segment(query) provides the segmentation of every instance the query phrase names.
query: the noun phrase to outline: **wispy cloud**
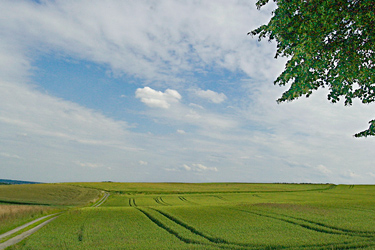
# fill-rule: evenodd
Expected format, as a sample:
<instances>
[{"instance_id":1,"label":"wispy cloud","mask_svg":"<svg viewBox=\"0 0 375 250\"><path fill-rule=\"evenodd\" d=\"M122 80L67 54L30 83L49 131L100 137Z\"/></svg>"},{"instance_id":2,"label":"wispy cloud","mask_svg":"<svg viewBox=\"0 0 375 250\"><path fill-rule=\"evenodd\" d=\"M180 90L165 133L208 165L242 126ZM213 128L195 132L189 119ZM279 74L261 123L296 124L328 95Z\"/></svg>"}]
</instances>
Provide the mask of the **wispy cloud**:
<instances>
[{"instance_id":1,"label":"wispy cloud","mask_svg":"<svg viewBox=\"0 0 375 250\"><path fill-rule=\"evenodd\" d=\"M207 64L212 64L232 70L241 69L248 73L253 72L268 74L263 68L274 68L258 59L262 53L267 52L266 48L249 46L255 40L248 40L246 34L251 28L249 24L256 23L260 24L268 18L266 12L256 10L253 3L246 1L194 2L172 1L142 2L101 1L95 0L90 2L84 1L58 1L46 3L2 1L2 9L8 9L3 14L3 18L9 21L0 23L2 32L18 41L28 41L26 46L33 44L43 44L42 49L57 48L70 55L92 61L109 64L115 73L126 73L146 79L161 80L171 80L173 75L177 81L184 80L178 74L194 70L204 69ZM19 32L13 32L16 28Z\"/></svg>"},{"instance_id":2,"label":"wispy cloud","mask_svg":"<svg viewBox=\"0 0 375 250\"><path fill-rule=\"evenodd\" d=\"M115 121L97 112L90 110L76 104L59 99L42 93L27 85L12 83L0 82L0 97L2 105L2 111L0 114L0 121L4 124L29 134L43 136L51 137L67 141L74 141L85 144L106 145L115 145L119 136L126 136L127 122Z\"/></svg>"},{"instance_id":3,"label":"wispy cloud","mask_svg":"<svg viewBox=\"0 0 375 250\"><path fill-rule=\"evenodd\" d=\"M324 174L330 174L333 172L327 168L327 167L323 165L319 165L316 167L318 171Z\"/></svg>"},{"instance_id":4,"label":"wispy cloud","mask_svg":"<svg viewBox=\"0 0 375 250\"><path fill-rule=\"evenodd\" d=\"M78 166L90 168L99 168L104 166L101 164L87 162L83 162L77 161L74 163L78 165Z\"/></svg>"},{"instance_id":5,"label":"wispy cloud","mask_svg":"<svg viewBox=\"0 0 375 250\"><path fill-rule=\"evenodd\" d=\"M20 159L21 157L15 154L11 154L6 152L0 152L0 157L11 158L16 159Z\"/></svg>"},{"instance_id":6,"label":"wispy cloud","mask_svg":"<svg viewBox=\"0 0 375 250\"><path fill-rule=\"evenodd\" d=\"M176 171L180 172L181 171L186 172L197 173L212 172L210 171L216 172L219 170L215 167L208 167L202 164L192 163L194 164L186 165L188 164L184 164L180 167L174 168L165 168L166 171L171 171L175 172Z\"/></svg>"}]
</instances>

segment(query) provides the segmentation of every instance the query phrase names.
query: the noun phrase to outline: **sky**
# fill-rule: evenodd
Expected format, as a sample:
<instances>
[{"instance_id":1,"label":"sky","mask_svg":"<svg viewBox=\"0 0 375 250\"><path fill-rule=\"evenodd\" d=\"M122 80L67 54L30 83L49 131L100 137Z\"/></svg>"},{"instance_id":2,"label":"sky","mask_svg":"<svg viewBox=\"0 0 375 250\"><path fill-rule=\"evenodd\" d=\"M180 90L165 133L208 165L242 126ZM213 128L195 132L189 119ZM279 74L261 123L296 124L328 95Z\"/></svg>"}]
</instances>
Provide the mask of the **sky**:
<instances>
[{"instance_id":1,"label":"sky","mask_svg":"<svg viewBox=\"0 0 375 250\"><path fill-rule=\"evenodd\" d=\"M354 134L368 128L368 121L374 118L375 106L356 102L349 108L340 103L334 104L327 101L327 91L323 89L314 92L311 97L280 104L275 101L288 87L275 86L273 82L284 69L286 58L274 59L277 44L247 36L248 32L268 22L276 5L269 4L257 11L254 0L157 0L122 1L118 0L1 0L0 5L2 12L0 19L0 178L47 182L105 181L134 182L270 182L375 184L375 138L353 138Z\"/></svg>"}]
</instances>

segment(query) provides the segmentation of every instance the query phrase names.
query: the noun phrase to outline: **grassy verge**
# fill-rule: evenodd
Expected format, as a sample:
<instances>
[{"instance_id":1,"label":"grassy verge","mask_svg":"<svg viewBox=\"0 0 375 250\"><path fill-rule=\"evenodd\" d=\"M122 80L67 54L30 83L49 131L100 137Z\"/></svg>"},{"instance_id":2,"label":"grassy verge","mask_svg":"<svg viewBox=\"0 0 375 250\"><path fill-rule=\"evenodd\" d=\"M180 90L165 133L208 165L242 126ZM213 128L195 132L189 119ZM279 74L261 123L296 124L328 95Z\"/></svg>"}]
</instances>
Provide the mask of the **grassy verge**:
<instances>
[{"instance_id":1,"label":"grassy verge","mask_svg":"<svg viewBox=\"0 0 375 250\"><path fill-rule=\"evenodd\" d=\"M0 235L14 228L46 215L53 213L58 209L45 206L38 206L16 205L8 205L0 204Z\"/></svg>"},{"instance_id":2,"label":"grassy verge","mask_svg":"<svg viewBox=\"0 0 375 250\"><path fill-rule=\"evenodd\" d=\"M38 226L46 221L50 220L50 219L55 217L58 216L58 213L54 213L56 214L51 214L51 215L32 224L8 236L1 239L0 238L0 243L4 242L10 239L27 231Z\"/></svg>"}]
</instances>

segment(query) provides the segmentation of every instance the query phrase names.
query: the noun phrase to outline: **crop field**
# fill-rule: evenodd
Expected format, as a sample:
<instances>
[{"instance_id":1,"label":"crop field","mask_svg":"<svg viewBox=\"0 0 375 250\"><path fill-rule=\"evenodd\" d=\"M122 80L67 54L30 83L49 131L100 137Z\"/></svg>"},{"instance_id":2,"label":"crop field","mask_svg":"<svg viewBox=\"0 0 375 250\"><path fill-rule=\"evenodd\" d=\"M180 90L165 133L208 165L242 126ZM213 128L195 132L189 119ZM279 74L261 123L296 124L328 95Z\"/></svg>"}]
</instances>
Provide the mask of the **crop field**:
<instances>
[{"instance_id":1,"label":"crop field","mask_svg":"<svg viewBox=\"0 0 375 250\"><path fill-rule=\"evenodd\" d=\"M68 185L54 184L28 184L26 185L0 185L0 234L4 233L33 220L44 216L50 214L65 210L68 208L86 204L96 199L100 192L97 190Z\"/></svg>"},{"instance_id":2,"label":"crop field","mask_svg":"<svg viewBox=\"0 0 375 250\"><path fill-rule=\"evenodd\" d=\"M28 238L9 249L265 249L375 249L375 186L351 185L273 184L249 184L227 183L199 184L164 183L69 183L70 187L89 188L109 191L110 197L99 207L82 207L69 210Z\"/></svg>"},{"instance_id":3,"label":"crop field","mask_svg":"<svg viewBox=\"0 0 375 250\"><path fill-rule=\"evenodd\" d=\"M0 203L14 204L41 205L64 206L75 206L84 204L91 200L95 199L99 195L99 191L94 189L84 188L70 185L58 184L27 184L23 185L0 185Z\"/></svg>"}]
</instances>

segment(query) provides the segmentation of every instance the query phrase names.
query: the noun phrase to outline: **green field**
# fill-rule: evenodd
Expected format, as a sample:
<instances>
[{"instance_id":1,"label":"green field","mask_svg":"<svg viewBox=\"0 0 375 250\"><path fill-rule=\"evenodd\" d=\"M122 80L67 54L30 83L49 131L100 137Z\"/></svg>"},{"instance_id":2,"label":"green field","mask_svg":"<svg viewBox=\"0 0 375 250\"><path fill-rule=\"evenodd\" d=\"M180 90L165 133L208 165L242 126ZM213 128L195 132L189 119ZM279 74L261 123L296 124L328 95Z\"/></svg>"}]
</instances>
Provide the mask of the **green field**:
<instances>
[{"instance_id":1,"label":"green field","mask_svg":"<svg viewBox=\"0 0 375 250\"><path fill-rule=\"evenodd\" d=\"M98 198L100 191L94 189L58 184L26 184L22 185L0 185L0 234L4 233L16 227L46 215L62 211L72 207L81 206L92 202Z\"/></svg>"},{"instance_id":2,"label":"green field","mask_svg":"<svg viewBox=\"0 0 375 250\"><path fill-rule=\"evenodd\" d=\"M355 185L269 184L214 183L208 184L158 183L71 183L63 185L84 190L105 190L111 194L105 203L98 207L83 207L71 209L27 239L10 249L375 249L375 186Z\"/></svg>"},{"instance_id":3,"label":"green field","mask_svg":"<svg viewBox=\"0 0 375 250\"><path fill-rule=\"evenodd\" d=\"M91 188L86 188L63 184L26 184L22 185L0 185L0 203L15 204L40 205L65 206L73 206L82 205L88 202L88 201L96 199L99 194L99 191Z\"/></svg>"}]
</instances>

